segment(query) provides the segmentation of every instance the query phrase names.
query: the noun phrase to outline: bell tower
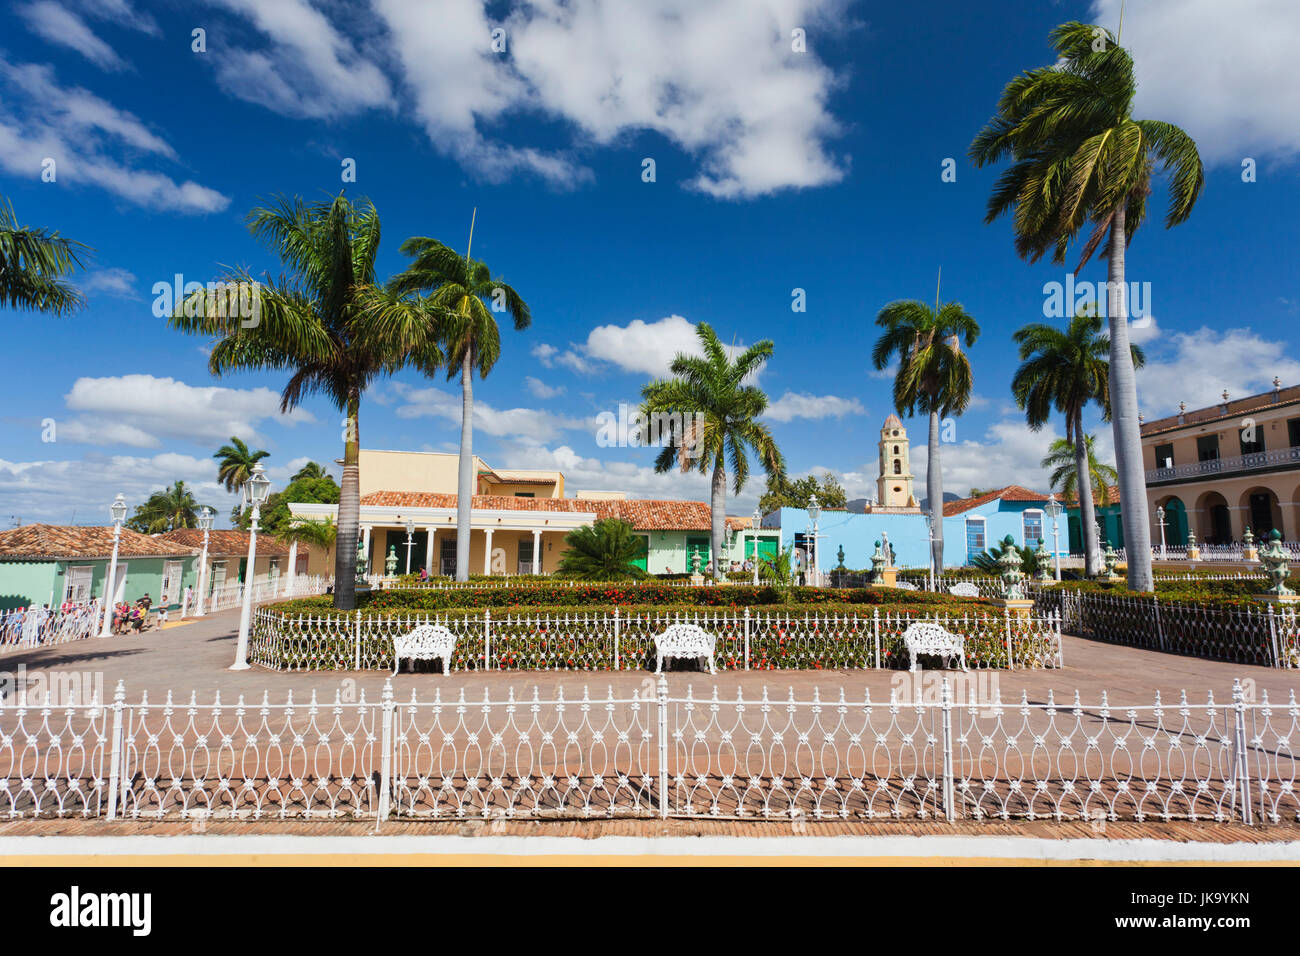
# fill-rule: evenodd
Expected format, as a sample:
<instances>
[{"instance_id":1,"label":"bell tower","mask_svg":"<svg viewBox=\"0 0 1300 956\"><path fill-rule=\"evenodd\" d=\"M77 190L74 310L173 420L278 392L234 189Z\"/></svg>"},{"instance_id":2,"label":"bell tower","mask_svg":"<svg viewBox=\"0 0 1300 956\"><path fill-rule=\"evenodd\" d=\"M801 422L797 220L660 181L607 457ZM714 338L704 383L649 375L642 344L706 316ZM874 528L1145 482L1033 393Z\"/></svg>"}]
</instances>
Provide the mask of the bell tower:
<instances>
[{"instance_id":1,"label":"bell tower","mask_svg":"<svg viewBox=\"0 0 1300 956\"><path fill-rule=\"evenodd\" d=\"M881 427L879 449L878 505L887 508L905 508L916 509L918 505L913 493L913 476L910 466L909 440L906 431L897 415L891 413Z\"/></svg>"}]
</instances>

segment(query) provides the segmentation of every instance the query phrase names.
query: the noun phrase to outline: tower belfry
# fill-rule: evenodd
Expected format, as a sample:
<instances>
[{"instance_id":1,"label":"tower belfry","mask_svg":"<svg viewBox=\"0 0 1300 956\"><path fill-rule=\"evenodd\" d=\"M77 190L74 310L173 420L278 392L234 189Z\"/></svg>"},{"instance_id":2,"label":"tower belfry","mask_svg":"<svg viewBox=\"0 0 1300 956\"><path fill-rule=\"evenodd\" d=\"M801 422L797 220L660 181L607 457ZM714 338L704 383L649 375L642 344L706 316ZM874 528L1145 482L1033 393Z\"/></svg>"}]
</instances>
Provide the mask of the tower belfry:
<instances>
[{"instance_id":1,"label":"tower belfry","mask_svg":"<svg viewBox=\"0 0 1300 956\"><path fill-rule=\"evenodd\" d=\"M891 413L883 424L880 432L878 489L877 505L882 508L915 509L919 507L913 492L913 475L911 471L909 443L906 430L897 415Z\"/></svg>"}]
</instances>

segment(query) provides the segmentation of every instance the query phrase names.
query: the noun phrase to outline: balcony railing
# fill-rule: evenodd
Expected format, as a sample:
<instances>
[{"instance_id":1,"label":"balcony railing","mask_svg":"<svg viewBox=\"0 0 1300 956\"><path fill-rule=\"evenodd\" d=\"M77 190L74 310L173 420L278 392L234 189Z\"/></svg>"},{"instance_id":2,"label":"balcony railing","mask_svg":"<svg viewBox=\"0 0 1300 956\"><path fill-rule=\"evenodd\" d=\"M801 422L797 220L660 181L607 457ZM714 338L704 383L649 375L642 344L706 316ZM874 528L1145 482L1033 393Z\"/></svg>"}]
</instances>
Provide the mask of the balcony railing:
<instances>
[{"instance_id":1,"label":"balcony railing","mask_svg":"<svg viewBox=\"0 0 1300 956\"><path fill-rule=\"evenodd\" d=\"M1289 465L1300 464L1300 447L1287 448L1183 464L1167 468L1155 468L1146 471L1146 482L1151 484L1180 479L1193 478L1279 467Z\"/></svg>"}]
</instances>

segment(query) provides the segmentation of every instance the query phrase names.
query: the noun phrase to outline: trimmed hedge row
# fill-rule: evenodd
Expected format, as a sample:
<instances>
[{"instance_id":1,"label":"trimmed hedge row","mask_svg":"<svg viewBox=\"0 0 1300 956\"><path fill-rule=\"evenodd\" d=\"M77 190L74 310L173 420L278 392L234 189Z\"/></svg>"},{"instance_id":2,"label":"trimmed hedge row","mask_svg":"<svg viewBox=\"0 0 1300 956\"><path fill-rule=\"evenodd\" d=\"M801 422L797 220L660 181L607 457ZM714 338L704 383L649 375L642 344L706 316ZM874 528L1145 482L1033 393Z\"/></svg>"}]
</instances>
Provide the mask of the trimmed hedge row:
<instances>
[{"instance_id":1,"label":"trimmed hedge row","mask_svg":"<svg viewBox=\"0 0 1300 956\"><path fill-rule=\"evenodd\" d=\"M1261 607L1254 598L1267 592L1270 586L1267 579L1251 580L1156 581L1155 596L1164 601L1208 607L1228 608ZM1124 582L1080 581L1070 583L1062 588L1084 593L1103 594L1119 597L1150 599L1151 593L1131 591ZM1288 586L1300 592L1300 580L1293 576L1288 579Z\"/></svg>"}]
</instances>

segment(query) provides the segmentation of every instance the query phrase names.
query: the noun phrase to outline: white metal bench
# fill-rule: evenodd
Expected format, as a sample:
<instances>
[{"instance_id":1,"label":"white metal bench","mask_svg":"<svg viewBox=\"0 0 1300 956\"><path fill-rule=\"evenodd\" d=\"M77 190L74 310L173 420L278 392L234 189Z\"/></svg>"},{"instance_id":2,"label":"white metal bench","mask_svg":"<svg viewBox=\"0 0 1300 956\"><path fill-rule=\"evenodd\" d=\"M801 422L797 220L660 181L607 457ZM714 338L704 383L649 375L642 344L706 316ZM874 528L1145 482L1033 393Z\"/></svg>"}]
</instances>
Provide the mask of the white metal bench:
<instances>
[{"instance_id":1,"label":"white metal bench","mask_svg":"<svg viewBox=\"0 0 1300 956\"><path fill-rule=\"evenodd\" d=\"M968 582L961 582L954 585L949 588L949 593L954 596L967 597L979 597L980 593L978 588L974 583Z\"/></svg>"},{"instance_id":2,"label":"white metal bench","mask_svg":"<svg viewBox=\"0 0 1300 956\"><path fill-rule=\"evenodd\" d=\"M443 625L421 624L406 635L394 635L394 663L393 674L397 675L402 659L414 660L432 660L436 658L442 658L444 675L449 673L450 659L456 645L456 636Z\"/></svg>"},{"instance_id":3,"label":"white metal bench","mask_svg":"<svg viewBox=\"0 0 1300 956\"><path fill-rule=\"evenodd\" d=\"M918 671L918 659L921 654L935 655L943 658L945 667L949 666L949 660L954 657L959 661L962 671L967 669L964 652L964 638L958 634L953 634L937 623L931 622L915 622L908 627L902 636L910 661L909 671Z\"/></svg>"},{"instance_id":4,"label":"white metal bench","mask_svg":"<svg viewBox=\"0 0 1300 956\"><path fill-rule=\"evenodd\" d=\"M895 589L910 591L917 591L918 587L915 585L908 582L900 581L895 584Z\"/></svg>"},{"instance_id":5,"label":"white metal bench","mask_svg":"<svg viewBox=\"0 0 1300 956\"><path fill-rule=\"evenodd\" d=\"M677 623L668 626L663 633L655 637L657 660L656 673L662 673L664 658L682 658L707 659L710 674L716 674L714 657L716 646L716 637L695 624Z\"/></svg>"}]
</instances>

